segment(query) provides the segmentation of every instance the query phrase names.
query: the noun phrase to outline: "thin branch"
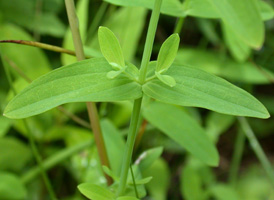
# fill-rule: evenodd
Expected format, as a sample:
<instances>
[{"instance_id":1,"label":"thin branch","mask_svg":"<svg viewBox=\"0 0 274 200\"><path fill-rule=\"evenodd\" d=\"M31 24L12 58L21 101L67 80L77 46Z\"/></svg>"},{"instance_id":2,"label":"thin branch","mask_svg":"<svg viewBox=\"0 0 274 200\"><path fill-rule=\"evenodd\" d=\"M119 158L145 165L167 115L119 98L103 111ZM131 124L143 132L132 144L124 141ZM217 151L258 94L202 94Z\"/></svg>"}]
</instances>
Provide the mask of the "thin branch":
<instances>
[{"instance_id":1,"label":"thin branch","mask_svg":"<svg viewBox=\"0 0 274 200\"><path fill-rule=\"evenodd\" d=\"M76 56L76 53L74 51L66 49L56 46L39 42L30 41L22 40L0 40L0 43L11 43L24 45L36 47L47 50L60 53L64 53L69 55ZM90 56L85 56L86 59L91 58Z\"/></svg>"}]
</instances>

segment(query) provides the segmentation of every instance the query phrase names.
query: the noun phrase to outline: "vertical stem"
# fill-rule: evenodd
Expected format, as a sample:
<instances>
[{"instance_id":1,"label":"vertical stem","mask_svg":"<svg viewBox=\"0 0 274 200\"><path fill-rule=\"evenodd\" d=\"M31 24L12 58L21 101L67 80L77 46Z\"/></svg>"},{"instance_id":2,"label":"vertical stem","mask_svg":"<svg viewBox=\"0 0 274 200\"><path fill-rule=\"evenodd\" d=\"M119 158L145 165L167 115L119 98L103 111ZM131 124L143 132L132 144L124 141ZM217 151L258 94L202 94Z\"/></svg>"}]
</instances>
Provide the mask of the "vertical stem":
<instances>
[{"instance_id":1,"label":"vertical stem","mask_svg":"<svg viewBox=\"0 0 274 200\"><path fill-rule=\"evenodd\" d=\"M232 158L232 162L229 173L229 182L234 186L237 179L237 177L240 165L241 160L243 153L245 141L245 136L242 130L238 130L238 132L236 138L233 155Z\"/></svg>"},{"instance_id":2,"label":"vertical stem","mask_svg":"<svg viewBox=\"0 0 274 200\"><path fill-rule=\"evenodd\" d=\"M135 180L134 174L133 171L132 166L130 166L130 170L132 178L134 188L136 197L137 198L139 199L139 195L137 190L137 186Z\"/></svg>"},{"instance_id":3,"label":"vertical stem","mask_svg":"<svg viewBox=\"0 0 274 200\"><path fill-rule=\"evenodd\" d=\"M183 17L179 17L181 18L178 18L174 31L174 33L176 33L180 34L181 31L184 23L185 18Z\"/></svg>"},{"instance_id":4,"label":"vertical stem","mask_svg":"<svg viewBox=\"0 0 274 200\"><path fill-rule=\"evenodd\" d=\"M155 36L156 31L159 19L160 13L160 9L162 4L162 0L155 0L155 3L150 20L148 31L145 44L144 51L141 64L140 73L140 82L142 83L145 81L147 69L150 59Z\"/></svg>"},{"instance_id":5,"label":"vertical stem","mask_svg":"<svg viewBox=\"0 0 274 200\"><path fill-rule=\"evenodd\" d=\"M42 159L40 155L36 144L35 143L31 130L25 119L23 119L23 124L27 132L28 136L29 143L31 147L32 152L37 163L42 177L49 194L51 199L53 200L57 200L56 196L53 190L53 188L46 173L42 163ZM15 96L17 93L14 87L13 88L12 80L9 68L7 67L5 63L3 63L4 68L8 81L9 84Z\"/></svg>"},{"instance_id":6,"label":"vertical stem","mask_svg":"<svg viewBox=\"0 0 274 200\"><path fill-rule=\"evenodd\" d=\"M274 172L272 167L269 161L264 152L257 139L246 118L242 117L238 117L238 119L243 130L245 134L248 139L251 146L256 155L263 167L272 185L274 186Z\"/></svg>"},{"instance_id":7,"label":"vertical stem","mask_svg":"<svg viewBox=\"0 0 274 200\"><path fill-rule=\"evenodd\" d=\"M90 121L93 132L94 132L95 140L99 155L101 163L101 164L110 168L110 166L107 154L103 137L100 126L100 121L98 116L98 112L95 103L91 102L87 102L87 108ZM79 29L79 24L75 9L74 1L72 0L65 0L65 3L70 26L73 38L74 45L78 61L84 60L85 56L82 42ZM105 175L106 178L109 186L112 184L112 179L106 174Z\"/></svg>"},{"instance_id":8,"label":"vertical stem","mask_svg":"<svg viewBox=\"0 0 274 200\"><path fill-rule=\"evenodd\" d=\"M122 167L120 181L117 193L117 196L121 196L124 192L125 188L132 156L135 140L138 129L137 130L139 119L140 121L140 113L142 102L142 97L140 98L135 100L134 103L129 130L125 151L124 153ZM140 82L142 83L145 81L147 68L150 60L153 45L156 31L159 18L160 14L160 10L162 2L162 0L155 0L154 9L153 9L150 21L146 40L145 47L141 64L140 75Z\"/></svg>"}]
</instances>

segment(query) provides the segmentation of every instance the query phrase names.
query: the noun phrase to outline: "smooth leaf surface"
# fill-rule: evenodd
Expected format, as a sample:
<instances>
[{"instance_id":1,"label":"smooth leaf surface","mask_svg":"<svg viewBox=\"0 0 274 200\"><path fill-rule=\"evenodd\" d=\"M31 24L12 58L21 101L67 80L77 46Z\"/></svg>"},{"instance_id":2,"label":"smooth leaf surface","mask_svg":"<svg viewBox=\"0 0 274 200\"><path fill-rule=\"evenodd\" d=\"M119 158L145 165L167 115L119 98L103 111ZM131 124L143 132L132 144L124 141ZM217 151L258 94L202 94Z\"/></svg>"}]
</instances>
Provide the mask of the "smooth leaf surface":
<instances>
[{"instance_id":1,"label":"smooth leaf surface","mask_svg":"<svg viewBox=\"0 0 274 200\"><path fill-rule=\"evenodd\" d=\"M83 183L78 186L78 188L82 194L92 200L114 200L115 198L115 194L114 194L107 189L91 183Z\"/></svg>"},{"instance_id":2,"label":"smooth leaf surface","mask_svg":"<svg viewBox=\"0 0 274 200\"><path fill-rule=\"evenodd\" d=\"M147 169L143 172L141 173L145 176L153 176L153 178L146 186L150 194L154 199L161 200L166 200L166 198L168 190L170 183L170 174L168 165L165 161L164 159L158 158L152 165L152 166Z\"/></svg>"},{"instance_id":3,"label":"smooth leaf surface","mask_svg":"<svg viewBox=\"0 0 274 200\"><path fill-rule=\"evenodd\" d=\"M123 197L119 197L115 200L139 200L137 198L130 196L121 196Z\"/></svg>"},{"instance_id":4,"label":"smooth leaf surface","mask_svg":"<svg viewBox=\"0 0 274 200\"><path fill-rule=\"evenodd\" d=\"M239 200L240 198L237 193L235 189L232 187L228 185L222 184L217 184L213 186L212 186L209 191L211 192L212 196L219 200Z\"/></svg>"},{"instance_id":5,"label":"smooth leaf surface","mask_svg":"<svg viewBox=\"0 0 274 200\"><path fill-rule=\"evenodd\" d=\"M100 27L98 32L98 36L100 47L102 53L106 59L110 64L114 63L118 65L119 67L123 68L125 65L125 63L122 50L118 40L117 38L111 30L105 27Z\"/></svg>"},{"instance_id":6,"label":"smooth leaf surface","mask_svg":"<svg viewBox=\"0 0 274 200\"><path fill-rule=\"evenodd\" d=\"M110 165L112 170L116 175L120 175L120 170L122 163L122 157L119 155L123 155L123 154L125 147L125 143L121 133L120 132L111 122L110 120L104 119L105 120L101 120L101 126L104 139L107 151L108 157L109 157Z\"/></svg>"},{"instance_id":7,"label":"smooth leaf surface","mask_svg":"<svg viewBox=\"0 0 274 200\"><path fill-rule=\"evenodd\" d=\"M264 1L260 1L259 6L262 19L266 21L267 20L273 19L274 17L274 11L271 5L268 4L268 3Z\"/></svg>"},{"instance_id":8,"label":"smooth leaf surface","mask_svg":"<svg viewBox=\"0 0 274 200\"><path fill-rule=\"evenodd\" d=\"M218 166L219 158L217 150L211 141L210 141L205 132L198 123L182 110L178 107L158 102L154 102L144 108L143 113L144 117L153 125L158 128L169 137L179 144L188 151L196 157L205 163L212 166ZM171 113L168 115L164 114L166 113Z\"/></svg>"},{"instance_id":9,"label":"smooth leaf surface","mask_svg":"<svg viewBox=\"0 0 274 200\"><path fill-rule=\"evenodd\" d=\"M167 75L163 75L157 72L156 71L156 75L159 80L163 83L169 86L169 87L173 87L177 84L176 83L175 79L171 76Z\"/></svg>"},{"instance_id":10,"label":"smooth leaf surface","mask_svg":"<svg viewBox=\"0 0 274 200\"><path fill-rule=\"evenodd\" d=\"M203 185L202 181L194 167L187 165L183 168L181 175L180 180L181 183L180 188L181 193L184 197L186 200L193 200L204 199L203 195L204 197Z\"/></svg>"},{"instance_id":11,"label":"smooth leaf surface","mask_svg":"<svg viewBox=\"0 0 274 200\"><path fill-rule=\"evenodd\" d=\"M274 74L270 71L265 69L261 66L257 66L250 62L246 62L240 63L230 59L221 53L216 52L207 50L208 51L202 50L193 49L187 48L189 49L183 49L178 52L176 59L174 63L181 65L186 65L192 67L201 69L208 72L225 78L231 81L235 81L243 83L254 84L267 84L271 83L269 79L274 79Z\"/></svg>"},{"instance_id":12,"label":"smooth leaf surface","mask_svg":"<svg viewBox=\"0 0 274 200\"><path fill-rule=\"evenodd\" d=\"M201 107L221 113L240 116L245 116L261 118L268 118L269 114L265 107L254 97L245 91L235 86L223 79L210 74L204 71L189 67L174 65L165 74L172 76L176 81L176 86L171 88L157 79L152 80L143 85L143 92L150 97L163 102L171 104L175 104L183 106ZM151 68L155 67L155 62L150 65Z\"/></svg>"},{"instance_id":13,"label":"smooth leaf surface","mask_svg":"<svg viewBox=\"0 0 274 200\"><path fill-rule=\"evenodd\" d=\"M160 49L160 51L158 55L156 68L156 72L161 72L159 73L166 71L170 67L174 60L177 54L178 49L180 41L180 38L178 34L173 34L169 37L168 37L162 45Z\"/></svg>"},{"instance_id":14,"label":"smooth leaf surface","mask_svg":"<svg viewBox=\"0 0 274 200\"><path fill-rule=\"evenodd\" d=\"M19 178L15 175L11 173L5 172L0 172L0 199L7 200L20 200L25 199L27 195L27 191L25 187Z\"/></svg>"},{"instance_id":15,"label":"smooth leaf surface","mask_svg":"<svg viewBox=\"0 0 274 200\"><path fill-rule=\"evenodd\" d=\"M142 96L141 86L124 75L121 75L115 79L109 79L105 76L112 68L104 58L95 58L93 59L86 60L62 67L47 74L34 81L13 99L10 102L7 106L4 113L8 118L23 118L39 114L64 103L75 102L83 102L92 101L97 102L118 101L135 99Z\"/></svg>"},{"instance_id":16,"label":"smooth leaf surface","mask_svg":"<svg viewBox=\"0 0 274 200\"><path fill-rule=\"evenodd\" d=\"M237 36L238 36L249 45L254 48L259 48L262 46L264 39L264 25L261 16L259 8L259 4L257 0L209 0L215 8L218 13L223 21L230 29L234 31Z\"/></svg>"},{"instance_id":17,"label":"smooth leaf surface","mask_svg":"<svg viewBox=\"0 0 274 200\"><path fill-rule=\"evenodd\" d=\"M161 155L163 151L163 147L154 147L156 148L149 149L145 151L141 154L139 156L136 160L135 163L137 165L139 165L140 170L143 171L144 171L150 167Z\"/></svg>"},{"instance_id":18,"label":"smooth leaf surface","mask_svg":"<svg viewBox=\"0 0 274 200\"><path fill-rule=\"evenodd\" d=\"M161 13L173 16L185 16L185 14L182 8L182 4L177 0L163 0L163 2L161 8ZM103 0L112 4L113 4L121 6L131 6L129 7L136 6L144 7L146 8L153 9L154 5L154 0L132 0L128 1L122 0Z\"/></svg>"}]
</instances>

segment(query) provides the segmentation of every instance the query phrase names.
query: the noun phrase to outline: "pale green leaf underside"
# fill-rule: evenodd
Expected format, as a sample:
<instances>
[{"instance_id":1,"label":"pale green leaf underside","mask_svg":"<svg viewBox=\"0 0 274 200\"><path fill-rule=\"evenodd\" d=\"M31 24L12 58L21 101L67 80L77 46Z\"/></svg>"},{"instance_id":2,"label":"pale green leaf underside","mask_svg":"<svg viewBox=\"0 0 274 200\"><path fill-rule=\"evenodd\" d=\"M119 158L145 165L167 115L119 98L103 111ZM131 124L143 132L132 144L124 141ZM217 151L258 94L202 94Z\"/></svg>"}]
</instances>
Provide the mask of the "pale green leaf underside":
<instances>
[{"instance_id":1,"label":"pale green leaf underside","mask_svg":"<svg viewBox=\"0 0 274 200\"><path fill-rule=\"evenodd\" d=\"M82 194L92 200L115 200L115 194L114 194L105 188L102 187L91 183L83 183L78 186L78 188Z\"/></svg>"},{"instance_id":2,"label":"pale green leaf underside","mask_svg":"<svg viewBox=\"0 0 274 200\"><path fill-rule=\"evenodd\" d=\"M160 49L159 54L157 60L156 72L161 72L162 70L166 70L170 67L174 60L176 56L178 50L180 39L178 34L173 34L169 37L168 37L162 45Z\"/></svg>"},{"instance_id":3,"label":"pale green leaf underside","mask_svg":"<svg viewBox=\"0 0 274 200\"><path fill-rule=\"evenodd\" d=\"M122 74L118 77L114 79L108 79L107 74L112 68L104 58L95 58L93 59L86 60L62 67L47 74L39 78L32 83L14 98L7 106L4 113L8 118L24 118L39 114L64 103L75 102L84 102L89 101L100 102L129 100L138 98L142 96L141 86L124 75Z\"/></svg>"},{"instance_id":4,"label":"pale green leaf underside","mask_svg":"<svg viewBox=\"0 0 274 200\"><path fill-rule=\"evenodd\" d=\"M182 66L173 65L166 73L174 78L176 82L176 86L172 88L164 84L159 79L154 79L146 83L143 87L144 93L153 98L166 103L175 104L185 106L201 107L221 113L240 116L247 116L261 118L268 118L269 114L265 107L254 97L245 91L235 86L223 79L194 68ZM151 63L150 67L155 67L155 63Z\"/></svg>"},{"instance_id":5,"label":"pale green leaf underside","mask_svg":"<svg viewBox=\"0 0 274 200\"><path fill-rule=\"evenodd\" d=\"M104 56L109 63L114 63L122 67L126 66L125 65L125 63L121 47L117 38L111 30L105 27L100 27L98 33L98 37L101 51Z\"/></svg>"},{"instance_id":6,"label":"pale green leaf underside","mask_svg":"<svg viewBox=\"0 0 274 200\"><path fill-rule=\"evenodd\" d=\"M196 121L186 114L182 109L175 106L158 102L154 102L149 105L143 109L143 114L146 119L153 125L158 128L162 131L169 137L179 144L197 158L203 162L209 165L213 166L217 166L219 161L218 153L216 148L207 136L205 132Z\"/></svg>"}]
</instances>

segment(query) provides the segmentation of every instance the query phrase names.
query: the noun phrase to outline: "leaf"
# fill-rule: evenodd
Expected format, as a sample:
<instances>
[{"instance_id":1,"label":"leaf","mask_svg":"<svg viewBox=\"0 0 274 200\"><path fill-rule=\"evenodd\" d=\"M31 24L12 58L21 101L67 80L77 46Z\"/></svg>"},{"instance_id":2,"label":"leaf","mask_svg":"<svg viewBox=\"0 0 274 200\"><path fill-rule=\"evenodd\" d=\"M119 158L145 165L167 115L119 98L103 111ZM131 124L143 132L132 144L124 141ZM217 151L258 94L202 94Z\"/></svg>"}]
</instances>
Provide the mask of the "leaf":
<instances>
[{"instance_id":1,"label":"leaf","mask_svg":"<svg viewBox=\"0 0 274 200\"><path fill-rule=\"evenodd\" d=\"M44 53L41 49L28 46L22 45L4 43L0 45L1 55L4 55L26 74L29 78L34 79L50 71L50 65L48 59ZM14 25L10 24L0 24L0 40L12 39L13 40L27 40L31 41L34 40L29 34L22 29ZM15 77L19 77L18 72L15 71L10 67L11 70L15 76Z\"/></svg>"},{"instance_id":2,"label":"leaf","mask_svg":"<svg viewBox=\"0 0 274 200\"><path fill-rule=\"evenodd\" d=\"M154 178L150 176L151 177L147 177L142 179L136 180L135 184L138 185L143 185L148 183ZM129 183L133 185L134 184L133 181Z\"/></svg>"},{"instance_id":3,"label":"leaf","mask_svg":"<svg viewBox=\"0 0 274 200\"><path fill-rule=\"evenodd\" d=\"M153 176L153 178L146 186L146 187L148 190L151 197L153 197L153 199L162 200L166 200L168 190L170 183L170 174L168 165L165 161L164 159L158 158L152 165L152 166L145 170L142 174L145 176Z\"/></svg>"},{"instance_id":4,"label":"leaf","mask_svg":"<svg viewBox=\"0 0 274 200\"><path fill-rule=\"evenodd\" d=\"M143 113L144 117L153 125L159 129L169 137L179 144L188 151L196 157L205 163L212 166L217 166L219 161L219 156L216 148L207 136L205 132L198 123L182 110L179 108L171 105L165 104L159 102L155 102L150 104L144 108ZM170 115L166 115L163 113L171 113Z\"/></svg>"},{"instance_id":5,"label":"leaf","mask_svg":"<svg viewBox=\"0 0 274 200\"><path fill-rule=\"evenodd\" d=\"M90 183L85 183L78 185L78 187L79 190L82 194L90 199L95 200L115 200L115 194L114 194L107 189L97 185Z\"/></svg>"},{"instance_id":6,"label":"leaf","mask_svg":"<svg viewBox=\"0 0 274 200\"><path fill-rule=\"evenodd\" d=\"M136 198L137 197L127 196L121 196L123 197L119 197L115 200L140 200Z\"/></svg>"},{"instance_id":7,"label":"leaf","mask_svg":"<svg viewBox=\"0 0 274 200\"><path fill-rule=\"evenodd\" d=\"M118 69L121 69L125 67L125 63L122 50L118 40L114 34L110 29L100 26L98 32L98 37L101 51L104 56L109 63L111 64L113 63L118 65Z\"/></svg>"},{"instance_id":8,"label":"leaf","mask_svg":"<svg viewBox=\"0 0 274 200\"><path fill-rule=\"evenodd\" d=\"M187 166L184 167L181 174L180 181L181 182L180 189L182 196L187 200L200 200L205 199L204 197L203 184L201 179L199 176L199 175L192 166L187 165Z\"/></svg>"},{"instance_id":9,"label":"leaf","mask_svg":"<svg viewBox=\"0 0 274 200\"><path fill-rule=\"evenodd\" d=\"M125 149L125 143L122 135L119 130L115 127L111 121L107 119L103 119L102 121L101 119L101 126L104 139L106 147L108 157L109 157L110 164L111 168L115 175L119 176L120 174L120 170L122 163L122 156Z\"/></svg>"},{"instance_id":10,"label":"leaf","mask_svg":"<svg viewBox=\"0 0 274 200\"><path fill-rule=\"evenodd\" d=\"M162 45L157 59L156 72L166 72L173 62L176 56L178 49L180 41L180 38L178 34L173 34L169 37L168 37Z\"/></svg>"},{"instance_id":11,"label":"leaf","mask_svg":"<svg viewBox=\"0 0 274 200\"><path fill-rule=\"evenodd\" d=\"M123 71L124 70L120 70L118 71L109 71L107 74L107 78L112 79L113 79L120 75Z\"/></svg>"},{"instance_id":12,"label":"leaf","mask_svg":"<svg viewBox=\"0 0 274 200\"><path fill-rule=\"evenodd\" d=\"M224 24L222 24L222 27L225 40L226 44L229 49L230 52L234 59L238 61L239 62L243 62L247 60L247 59L250 55L251 51L250 47L239 38L229 27Z\"/></svg>"},{"instance_id":13,"label":"leaf","mask_svg":"<svg viewBox=\"0 0 274 200\"><path fill-rule=\"evenodd\" d=\"M212 186L209 190L212 195L218 200L238 200L240 199L235 189L228 185L222 184L219 184Z\"/></svg>"},{"instance_id":14,"label":"leaf","mask_svg":"<svg viewBox=\"0 0 274 200\"><path fill-rule=\"evenodd\" d=\"M205 18L219 18L219 14L218 13L212 4L207 0L185 0L183 3L183 10L185 11L186 15L191 16Z\"/></svg>"},{"instance_id":15,"label":"leaf","mask_svg":"<svg viewBox=\"0 0 274 200\"><path fill-rule=\"evenodd\" d=\"M161 74L157 72L155 73L158 79L162 82L170 87L174 87L176 85L176 81L175 80L172 76L166 75L161 75Z\"/></svg>"},{"instance_id":16,"label":"leaf","mask_svg":"<svg viewBox=\"0 0 274 200\"><path fill-rule=\"evenodd\" d=\"M124 75L122 75L115 79L110 80L105 75L113 68L106 62L104 58L95 58L93 59L86 60L56 69L34 81L26 88L14 98L10 101L5 110L4 114L10 118L24 118L39 114L64 103L75 102L86 102L88 101L101 102L129 100L138 98L142 96L141 86Z\"/></svg>"},{"instance_id":17,"label":"leaf","mask_svg":"<svg viewBox=\"0 0 274 200\"><path fill-rule=\"evenodd\" d=\"M4 136L8 131L12 124L12 121L11 120L6 118L2 116L0 116L0 138Z\"/></svg>"},{"instance_id":18,"label":"leaf","mask_svg":"<svg viewBox=\"0 0 274 200\"><path fill-rule=\"evenodd\" d=\"M7 200L18 200L25 199L27 195L27 191L25 187L19 178L15 175L11 173L0 171L0 199Z\"/></svg>"},{"instance_id":19,"label":"leaf","mask_svg":"<svg viewBox=\"0 0 274 200\"><path fill-rule=\"evenodd\" d=\"M163 147L154 147L156 148L152 148L145 151L141 154L138 157L135 162L136 165L138 165L141 171L144 171L150 167L155 161L156 160L160 157L163 151Z\"/></svg>"},{"instance_id":20,"label":"leaf","mask_svg":"<svg viewBox=\"0 0 274 200\"><path fill-rule=\"evenodd\" d=\"M181 65L186 65L192 67L201 69L208 72L216 75L221 76L231 81L235 81L243 83L254 84L270 84L269 78L274 79L274 74L271 72L261 67L249 62L239 63L227 57L221 53L218 53L214 51L192 49L188 49L183 49L178 52L176 59L174 63Z\"/></svg>"},{"instance_id":21,"label":"leaf","mask_svg":"<svg viewBox=\"0 0 274 200\"><path fill-rule=\"evenodd\" d=\"M214 112L210 112L207 116L205 120L205 129L207 133L210 138L215 143L217 142L219 137L223 132L227 131L228 128L232 126L236 119L234 116L229 115L225 115L218 113Z\"/></svg>"},{"instance_id":22,"label":"leaf","mask_svg":"<svg viewBox=\"0 0 274 200\"><path fill-rule=\"evenodd\" d=\"M263 1L258 1L260 2L259 5L261 16L264 21L270 20L274 18L274 11L271 5L270 6L267 2Z\"/></svg>"},{"instance_id":23,"label":"leaf","mask_svg":"<svg viewBox=\"0 0 274 200\"><path fill-rule=\"evenodd\" d=\"M241 116L245 116L261 118L268 118L269 114L265 107L254 97L245 91L235 86L223 79L197 69L183 66L173 65L166 74L172 76L176 82L176 86L172 88L167 86L157 79L152 80L143 85L143 92L150 97L166 103L184 106L200 107L226 114ZM155 67L155 63L151 63L151 68Z\"/></svg>"},{"instance_id":24,"label":"leaf","mask_svg":"<svg viewBox=\"0 0 274 200\"><path fill-rule=\"evenodd\" d=\"M234 31L236 35L240 38L247 44L252 47L257 49L261 47L264 41L264 25L261 16L257 0L208 0L213 4L224 23L232 30Z\"/></svg>"},{"instance_id":25,"label":"leaf","mask_svg":"<svg viewBox=\"0 0 274 200\"><path fill-rule=\"evenodd\" d=\"M176 17L181 16L181 17L185 16L185 13L182 8L180 1L176 0L163 0L161 8L161 13L169 15ZM122 0L103 0L105 1L115 5L131 7L144 7L149 9L153 9L154 5L154 0L132 0L128 1Z\"/></svg>"},{"instance_id":26,"label":"leaf","mask_svg":"<svg viewBox=\"0 0 274 200\"><path fill-rule=\"evenodd\" d=\"M4 138L0 138L0 170L8 170L17 171L22 170L25 166L30 160L32 155L30 149L23 143L19 140L15 138L9 137L2 137ZM17 160L16 161L16 162L13 161Z\"/></svg>"}]
</instances>

